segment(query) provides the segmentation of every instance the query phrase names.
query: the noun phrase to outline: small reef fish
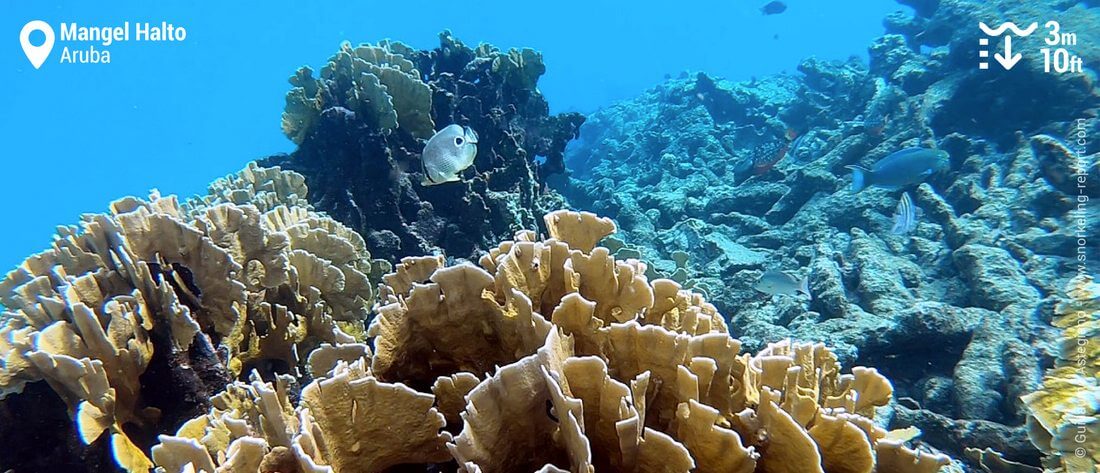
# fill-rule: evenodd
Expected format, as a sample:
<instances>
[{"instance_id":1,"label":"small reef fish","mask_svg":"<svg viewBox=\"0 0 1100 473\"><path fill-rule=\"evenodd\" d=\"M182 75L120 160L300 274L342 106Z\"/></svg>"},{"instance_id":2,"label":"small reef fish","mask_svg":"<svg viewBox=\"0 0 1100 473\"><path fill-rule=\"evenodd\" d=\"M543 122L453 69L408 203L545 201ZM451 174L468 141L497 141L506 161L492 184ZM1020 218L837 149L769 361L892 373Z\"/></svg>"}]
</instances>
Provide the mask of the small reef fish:
<instances>
[{"instance_id":1,"label":"small reef fish","mask_svg":"<svg viewBox=\"0 0 1100 473\"><path fill-rule=\"evenodd\" d=\"M476 155L478 139L476 132L470 128L452 124L439 131L428 140L421 156L421 164L424 175L420 184L427 186L459 181L458 174L473 164Z\"/></svg>"},{"instance_id":2,"label":"small reef fish","mask_svg":"<svg viewBox=\"0 0 1100 473\"><path fill-rule=\"evenodd\" d=\"M913 147L895 152L878 161L869 169L851 165L845 167L852 170L852 192L859 192L869 186L874 186L889 190L895 190L913 184L921 182L930 175L947 166L948 154L941 150L927 148Z\"/></svg>"},{"instance_id":3,"label":"small reef fish","mask_svg":"<svg viewBox=\"0 0 1100 473\"><path fill-rule=\"evenodd\" d=\"M890 115L891 101L893 98L892 90L883 78L877 78L875 82L875 92L870 101L863 119L863 127L866 134L877 137L882 135L889 121Z\"/></svg>"},{"instance_id":4,"label":"small reef fish","mask_svg":"<svg viewBox=\"0 0 1100 473\"><path fill-rule=\"evenodd\" d=\"M810 130L798 136L792 141L787 154L790 158L798 162L809 162L814 160L819 157L823 149L827 144L826 140L822 139L821 134L814 130Z\"/></svg>"},{"instance_id":5,"label":"small reef fish","mask_svg":"<svg viewBox=\"0 0 1100 473\"><path fill-rule=\"evenodd\" d=\"M783 157L786 153L788 145L777 142L772 142L758 146L753 150L752 165L752 173L757 176L765 174L771 170Z\"/></svg>"},{"instance_id":6,"label":"small reef fish","mask_svg":"<svg viewBox=\"0 0 1100 473\"><path fill-rule=\"evenodd\" d=\"M781 1L771 1L763 6L760 10L765 15L771 15L783 13L787 8L786 4Z\"/></svg>"},{"instance_id":7,"label":"small reef fish","mask_svg":"<svg viewBox=\"0 0 1100 473\"><path fill-rule=\"evenodd\" d=\"M768 143L758 147L753 151L752 167L754 175L762 175L768 172L785 157L791 146L793 140L797 138L797 132L789 129L786 133L785 140Z\"/></svg>"},{"instance_id":8,"label":"small reef fish","mask_svg":"<svg viewBox=\"0 0 1100 473\"><path fill-rule=\"evenodd\" d=\"M791 144L788 152L794 159L798 159L803 154L803 150L805 146L805 142L810 134L803 134L795 139Z\"/></svg>"},{"instance_id":9,"label":"small reef fish","mask_svg":"<svg viewBox=\"0 0 1100 473\"><path fill-rule=\"evenodd\" d=\"M904 235L916 228L917 220L920 210L913 203L907 192L902 194L893 217L895 222L890 233L897 235Z\"/></svg>"},{"instance_id":10,"label":"small reef fish","mask_svg":"<svg viewBox=\"0 0 1100 473\"><path fill-rule=\"evenodd\" d=\"M800 292L808 296L811 296L808 285L808 278L799 279L787 273L776 270L768 270L762 275L760 279L753 287L756 290L766 294L773 295L781 294L788 295L794 295Z\"/></svg>"},{"instance_id":11,"label":"small reef fish","mask_svg":"<svg viewBox=\"0 0 1100 473\"><path fill-rule=\"evenodd\" d=\"M876 114L869 114L863 121L865 131L868 135L877 137L882 136L889 120L889 116L885 114Z\"/></svg>"}]
</instances>

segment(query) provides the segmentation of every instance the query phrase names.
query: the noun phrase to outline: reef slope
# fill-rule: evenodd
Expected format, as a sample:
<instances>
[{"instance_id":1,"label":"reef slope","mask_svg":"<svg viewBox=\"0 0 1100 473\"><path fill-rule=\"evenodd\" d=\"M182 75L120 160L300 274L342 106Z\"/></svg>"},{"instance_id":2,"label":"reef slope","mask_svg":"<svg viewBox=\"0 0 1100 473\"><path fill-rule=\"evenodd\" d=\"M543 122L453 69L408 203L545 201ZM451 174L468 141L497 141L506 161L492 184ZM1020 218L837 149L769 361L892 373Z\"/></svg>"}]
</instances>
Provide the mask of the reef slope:
<instances>
[{"instance_id":1,"label":"reef slope","mask_svg":"<svg viewBox=\"0 0 1100 473\"><path fill-rule=\"evenodd\" d=\"M1052 357L1054 333L1049 324L1053 297L1078 270L1078 252L1096 255L1100 246L1091 238L1079 249L1076 234L1100 235L1098 207L1078 202L1100 197L1100 145L1091 137L1077 147L1076 138L1100 136L1093 74L1050 75L1032 57L1010 72L976 68L976 23L1013 17L1066 18L1064 24L1099 44L1096 8L1083 5L1014 7L1002 13L994 4L944 1L915 3L916 15L897 14L885 20L889 33L869 47L870 64L809 59L799 65L799 73L731 84L699 72L671 80L638 97L592 114L566 159L571 175L555 182L573 205L613 217L624 230L615 253L648 261L652 275L664 275L705 293L729 319L732 333L754 349L784 338L823 341L836 348L842 360L876 365L894 379L905 403L897 408L897 425L918 425L932 444L962 456L964 446L993 447L1011 458L1038 464L1039 453L1028 440L1023 427L1026 410L1019 396L1034 389ZM939 148L949 155L947 168L906 189L851 191L850 165L868 166L905 147ZM780 269L808 279L813 298L763 295L752 287L766 269ZM912 233L893 235L893 214L904 190L922 211ZM1087 187L1077 188L1077 175L1086 176Z\"/></svg>"}]
</instances>

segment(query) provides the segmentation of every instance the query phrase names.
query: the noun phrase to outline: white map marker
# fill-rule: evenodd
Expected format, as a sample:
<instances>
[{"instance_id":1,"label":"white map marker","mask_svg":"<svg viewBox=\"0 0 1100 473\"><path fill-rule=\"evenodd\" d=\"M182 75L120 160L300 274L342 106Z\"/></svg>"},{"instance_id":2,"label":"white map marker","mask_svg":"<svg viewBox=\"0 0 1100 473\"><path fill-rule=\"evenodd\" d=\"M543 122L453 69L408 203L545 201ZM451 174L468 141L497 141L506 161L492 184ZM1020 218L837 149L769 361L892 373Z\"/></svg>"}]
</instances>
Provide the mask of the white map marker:
<instances>
[{"instance_id":1,"label":"white map marker","mask_svg":"<svg viewBox=\"0 0 1100 473\"><path fill-rule=\"evenodd\" d=\"M27 23L22 29L20 35L20 40L23 50L35 69L39 69L49 55L54 44L55 36L54 32L51 26L45 22L40 20L34 20ZM40 31L45 35L45 40L42 45L38 46L31 45L30 36L33 31Z\"/></svg>"}]
</instances>

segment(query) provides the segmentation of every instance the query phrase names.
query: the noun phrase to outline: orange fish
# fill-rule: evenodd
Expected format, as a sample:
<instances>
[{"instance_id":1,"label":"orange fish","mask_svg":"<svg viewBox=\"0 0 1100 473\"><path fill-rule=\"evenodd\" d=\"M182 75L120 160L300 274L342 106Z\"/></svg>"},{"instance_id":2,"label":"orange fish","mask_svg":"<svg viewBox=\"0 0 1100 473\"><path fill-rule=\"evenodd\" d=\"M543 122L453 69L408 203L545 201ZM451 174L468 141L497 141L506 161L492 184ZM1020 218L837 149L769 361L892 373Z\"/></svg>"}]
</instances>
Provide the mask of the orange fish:
<instances>
[{"instance_id":1,"label":"orange fish","mask_svg":"<svg viewBox=\"0 0 1100 473\"><path fill-rule=\"evenodd\" d=\"M785 135L786 140L782 142L774 142L763 145L754 150L753 167L753 175L762 175L770 171L779 162L786 156L792 142L799 134L793 129L788 129Z\"/></svg>"}]
</instances>

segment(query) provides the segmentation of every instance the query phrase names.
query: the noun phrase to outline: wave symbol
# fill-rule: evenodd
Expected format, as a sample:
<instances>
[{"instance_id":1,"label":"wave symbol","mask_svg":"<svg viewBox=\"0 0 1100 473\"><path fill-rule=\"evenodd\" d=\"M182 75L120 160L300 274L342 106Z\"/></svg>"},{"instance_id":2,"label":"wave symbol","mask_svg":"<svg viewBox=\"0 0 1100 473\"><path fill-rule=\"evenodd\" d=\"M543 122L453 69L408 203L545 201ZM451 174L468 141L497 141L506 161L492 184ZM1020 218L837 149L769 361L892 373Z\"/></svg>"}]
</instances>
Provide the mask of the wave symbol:
<instances>
[{"instance_id":1,"label":"wave symbol","mask_svg":"<svg viewBox=\"0 0 1100 473\"><path fill-rule=\"evenodd\" d=\"M978 23L980 28L987 36L1000 36L1007 30L1011 30L1014 35L1021 37L1025 37L1031 34L1036 30L1038 26L1037 22L1032 22L1027 29L1021 30L1017 25L1010 21L1001 24L1000 26L994 29L990 27L983 22Z\"/></svg>"}]
</instances>

